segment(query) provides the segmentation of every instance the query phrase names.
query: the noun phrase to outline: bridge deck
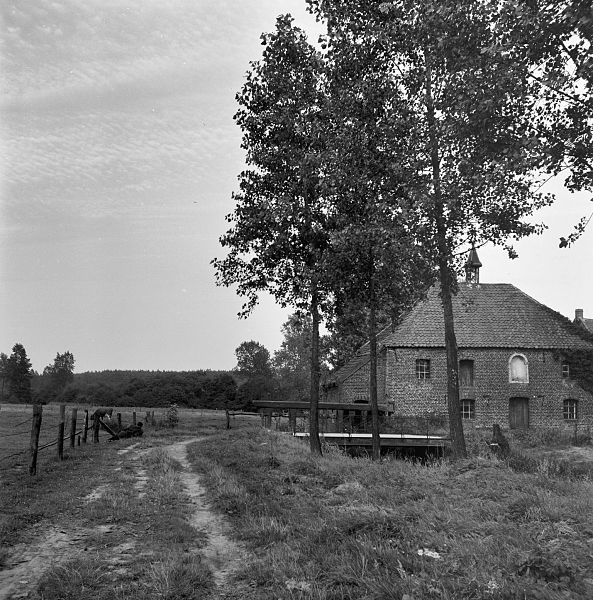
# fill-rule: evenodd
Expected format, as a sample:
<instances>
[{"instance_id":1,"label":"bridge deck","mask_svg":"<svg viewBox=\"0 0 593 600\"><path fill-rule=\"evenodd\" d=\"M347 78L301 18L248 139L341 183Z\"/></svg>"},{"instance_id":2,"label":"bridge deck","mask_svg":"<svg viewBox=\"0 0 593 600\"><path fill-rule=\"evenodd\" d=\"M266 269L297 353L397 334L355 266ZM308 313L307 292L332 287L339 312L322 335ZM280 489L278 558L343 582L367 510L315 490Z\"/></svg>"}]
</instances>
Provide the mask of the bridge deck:
<instances>
[{"instance_id":1,"label":"bridge deck","mask_svg":"<svg viewBox=\"0 0 593 600\"><path fill-rule=\"evenodd\" d=\"M449 444L450 440L448 437L441 436L414 434L403 434L381 433L380 438L381 447L443 447ZM372 446L372 433L344 433L320 433L320 438L340 446ZM298 432L293 435L302 438L309 437L309 433Z\"/></svg>"}]
</instances>

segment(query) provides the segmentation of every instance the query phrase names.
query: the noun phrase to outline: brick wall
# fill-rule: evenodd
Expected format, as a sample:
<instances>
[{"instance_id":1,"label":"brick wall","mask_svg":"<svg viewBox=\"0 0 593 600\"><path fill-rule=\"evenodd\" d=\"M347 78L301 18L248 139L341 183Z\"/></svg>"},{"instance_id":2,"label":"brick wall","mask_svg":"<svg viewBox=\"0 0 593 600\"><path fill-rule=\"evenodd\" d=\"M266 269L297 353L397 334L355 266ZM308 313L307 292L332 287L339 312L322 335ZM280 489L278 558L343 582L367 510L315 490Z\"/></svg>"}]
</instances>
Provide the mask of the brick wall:
<instances>
[{"instance_id":1,"label":"brick wall","mask_svg":"<svg viewBox=\"0 0 593 600\"><path fill-rule=\"evenodd\" d=\"M494 423L498 423L504 428L509 427L509 399L518 397L528 399L529 427L541 427L562 426L574 428L574 421L566 421L563 417L563 400L568 399L578 400L578 428L593 427L593 396L582 389L573 381L562 378L562 363L555 358L553 351L518 349L459 349L459 360L474 360L474 386L460 389L461 399L474 399L475 420L466 420L465 424L489 427ZM416 416L432 412L442 414L447 413L446 392L446 357L443 349L385 349L378 358L378 403L385 403L397 414L405 416ZM368 401L369 379L369 362L350 376L329 394L328 400L345 402ZM509 360L513 354L522 354L528 360L529 383L509 383ZM430 359L431 378L424 381L416 379L416 359Z\"/></svg>"},{"instance_id":2,"label":"brick wall","mask_svg":"<svg viewBox=\"0 0 593 600\"><path fill-rule=\"evenodd\" d=\"M490 426L497 422L503 427L509 427L509 399L518 397L528 399L530 427L568 426L574 428L574 422L563 419L563 400L568 399L578 400L578 426L582 428L593 426L593 397L577 385L574 381L563 379L561 362L555 359L553 351L518 349L459 349L459 360L474 360L474 387L460 388L460 398L474 399L476 425ZM391 373L387 386L387 403L397 414L412 415L424 412L446 413L446 357L443 349L390 349L387 358L387 372ZM528 361L529 383L509 383L509 360L513 354L522 354ZM419 381L416 377L416 359L430 359L431 377L426 381Z\"/></svg>"},{"instance_id":3,"label":"brick wall","mask_svg":"<svg viewBox=\"0 0 593 600\"><path fill-rule=\"evenodd\" d=\"M338 386L328 390L327 397L327 401L332 402L354 403L355 402L369 402L370 370L370 356L369 360L359 369ZM379 404L384 403L385 399L386 377L386 361L387 351L383 350L378 355L377 375L378 399Z\"/></svg>"}]
</instances>

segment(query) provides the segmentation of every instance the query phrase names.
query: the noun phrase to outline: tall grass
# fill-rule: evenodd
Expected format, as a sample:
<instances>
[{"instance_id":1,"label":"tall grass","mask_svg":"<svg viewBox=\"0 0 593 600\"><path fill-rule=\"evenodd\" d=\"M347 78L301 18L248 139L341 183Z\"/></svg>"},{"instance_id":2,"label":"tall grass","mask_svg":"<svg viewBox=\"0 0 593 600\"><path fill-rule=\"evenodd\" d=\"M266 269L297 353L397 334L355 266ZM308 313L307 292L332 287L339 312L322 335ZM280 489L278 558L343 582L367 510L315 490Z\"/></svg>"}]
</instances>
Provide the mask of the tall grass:
<instances>
[{"instance_id":1,"label":"tall grass","mask_svg":"<svg viewBox=\"0 0 593 600\"><path fill-rule=\"evenodd\" d=\"M585 549L593 533L593 495L590 481L570 475L548 462L525 471L484 455L456 464L440 461L424 466L409 461L353 459L334 449L321 458L311 457L306 444L283 434L261 430L256 433L223 432L193 448L191 459L204 474L217 508L231 519L238 535L253 552L237 576L239 581L251 585L247 598L317 598L321 600L340 598L455 598L593 598L593 567Z\"/></svg>"}]
</instances>

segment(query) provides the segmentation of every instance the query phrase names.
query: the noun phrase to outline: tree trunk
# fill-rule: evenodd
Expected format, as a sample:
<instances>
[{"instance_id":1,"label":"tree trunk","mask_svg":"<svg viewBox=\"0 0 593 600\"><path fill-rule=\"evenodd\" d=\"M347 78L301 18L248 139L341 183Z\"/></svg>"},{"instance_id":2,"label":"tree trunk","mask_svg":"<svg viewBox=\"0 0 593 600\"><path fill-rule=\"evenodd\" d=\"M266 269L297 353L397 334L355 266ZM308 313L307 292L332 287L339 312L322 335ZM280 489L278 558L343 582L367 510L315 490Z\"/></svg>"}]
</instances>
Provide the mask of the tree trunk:
<instances>
[{"instance_id":1,"label":"tree trunk","mask_svg":"<svg viewBox=\"0 0 593 600\"><path fill-rule=\"evenodd\" d=\"M312 286L311 305L312 326L311 339L311 361L310 365L311 373L310 404L310 413L309 417L310 427L309 432L311 453L315 455L322 455L319 434L319 417L318 413L319 395L320 373L319 348L319 324L320 320L319 311L319 301L317 288L314 282Z\"/></svg>"},{"instance_id":2,"label":"tree trunk","mask_svg":"<svg viewBox=\"0 0 593 600\"><path fill-rule=\"evenodd\" d=\"M459 395L458 360L457 344L455 335L452 302L452 274L450 266L450 255L447 239L447 234L441 186L439 147L437 125L432 93L432 77L430 55L426 47L424 52L426 67L425 94L426 100L434 200L434 216L437 234L437 246L441 293L444 316L446 353L447 361L447 399L452 455L453 460L467 456L464 436Z\"/></svg>"},{"instance_id":3,"label":"tree trunk","mask_svg":"<svg viewBox=\"0 0 593 600\"><path fill-rule=\"evenodd\" d=\"M376 302L374 274L374 270L371 264L371 275L369 285L370 290L369 299L369 314L369 335L370 357L370 396L371 412L372 446L372 456L373 460L380 460L379 412L378 407L377 372L377 343L376 320ZM372 253L371 254L371 260L373 260Z\"/></svg>"}]
</instances>

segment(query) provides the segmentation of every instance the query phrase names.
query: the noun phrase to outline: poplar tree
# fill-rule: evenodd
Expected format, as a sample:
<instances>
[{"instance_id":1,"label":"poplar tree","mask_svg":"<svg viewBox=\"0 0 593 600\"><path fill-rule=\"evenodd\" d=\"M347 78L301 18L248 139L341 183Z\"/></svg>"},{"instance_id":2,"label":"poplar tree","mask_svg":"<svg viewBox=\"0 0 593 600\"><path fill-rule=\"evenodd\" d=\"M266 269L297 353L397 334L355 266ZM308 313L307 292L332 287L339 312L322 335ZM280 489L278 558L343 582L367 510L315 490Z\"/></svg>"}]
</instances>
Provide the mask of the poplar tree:
<instances>
[{"instance_id":1,"label":"poplar tree","mask_svg":"<svg viewBox=\"0 0 593 600\"><path fill-rule=\"evenodd\" d=\"M447 400L453 458L466 456L459 397L458 359L451 297L457 289L455 257L463 247L488 241L505 246L511 256L516 256L509 241L541 230L525 219L551 199L534 192L534 174L541 163L539 159L540 140L530 134L529 120L536 103L535 82L528 78L525 64L515 60L512 54L488 52L498 42L496 24L500 18L500 3L483 0L433 0L421 3L404 0L359 2L355 0L308 0L310 8L327 23L327 60L337 62L357 56L367 48L373 48L372 58L358 75L362 82L358 93L364 98L376 94L376 85L384 86L387 72L392 101L391 128L397 135L392 142L402 191L402 218L408 218L427 251L432 254L438 271L445 326L445 344L447 359ZM427 226L416 228L417 214L425 215ZM353 83L345 81L345 94ZM346 123L351 116L345 114L341 116ZM381 77L371 77L374 72L382 73Z\"/></svg>"},{"instance_id":2,"label":"poplar tree","mask_svg":"<svg viewBox=\"0 0 593 600\"><path fill-rule=\"evenodd\" d=\"M539 102L531 121L531 136L541 139L542 167L550 176L563 176L565 187L571 191L593 191L593 5L590 0L533 0L521 2L506 0L497 28L500 33L497 43L486 49L489 54L512 53L516 60L522 62L531 81L536 82ZM593 216L593 214L582 217L572 233L560 239L560 247L569 246L578 239Z\"/></svg>"},{"instance_id":3,"label":"poplar tree","mask_svg":"<svg viewBox=\"0 0 593 600\"><path fill-rule=\"evenodd\" d=\"M227 219L232 226L219 240L228 251L227 257L213 260L218 283L227 286L236 285L238 294L247 298L240 316L247 316L254 308L262 291L271 293L282 306L289 306L311 314L311 331L310 442L312 453L321 454L318 424L318 412L320 373L319 348L319 325L326 298L323 283L323 261L328 242L329 213L320 193L320 154L322 146L323 106L321 56L308 42L304 33L294 26L290 15L278 16L275 32L262 35L263 55L260 61L252 62L244 86L236 97L240 107L234 118L243 133L242 147L246 152L247 169L239 175L239 191L233 196L237 206Z\"/></svg>"}]
</instances>

